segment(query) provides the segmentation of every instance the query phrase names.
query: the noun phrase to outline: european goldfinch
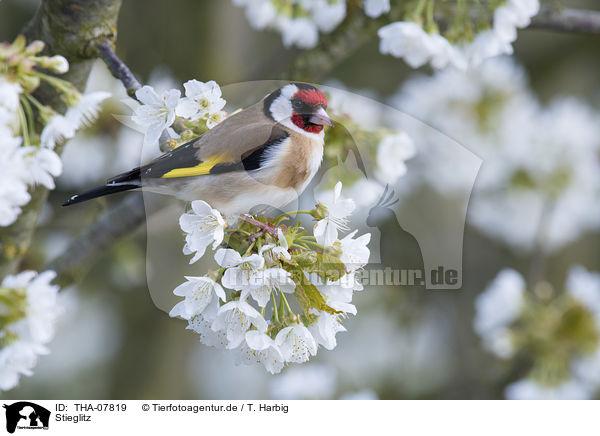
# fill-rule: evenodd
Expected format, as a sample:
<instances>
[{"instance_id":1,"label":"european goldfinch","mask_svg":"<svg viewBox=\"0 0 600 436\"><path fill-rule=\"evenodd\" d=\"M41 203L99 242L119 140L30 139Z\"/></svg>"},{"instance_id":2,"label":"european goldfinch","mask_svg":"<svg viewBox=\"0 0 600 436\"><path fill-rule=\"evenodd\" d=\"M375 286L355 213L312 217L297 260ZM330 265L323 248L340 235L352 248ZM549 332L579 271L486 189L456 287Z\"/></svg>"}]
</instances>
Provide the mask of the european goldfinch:
<instances>
[{"instance_id":1,"label":"european goldfinch","mask_svg":"<svg viewBox=\"0 0 600 436\"><path fill-rule=\"evenodd\" d=\"M71 197L63 206L70 205L113 193L142 188L152 192L171 195L187 201L202 199L228 216L250 212L258 208L283 207L300 195L317 172L323 157L324 136L323 127L334 124L325 111L327 104L325 95L314 86L302 83L290 83L264 97L261 101L227 118L208 132L140 167L112 178L105 185Z\"/></svg>"}]
</instances>

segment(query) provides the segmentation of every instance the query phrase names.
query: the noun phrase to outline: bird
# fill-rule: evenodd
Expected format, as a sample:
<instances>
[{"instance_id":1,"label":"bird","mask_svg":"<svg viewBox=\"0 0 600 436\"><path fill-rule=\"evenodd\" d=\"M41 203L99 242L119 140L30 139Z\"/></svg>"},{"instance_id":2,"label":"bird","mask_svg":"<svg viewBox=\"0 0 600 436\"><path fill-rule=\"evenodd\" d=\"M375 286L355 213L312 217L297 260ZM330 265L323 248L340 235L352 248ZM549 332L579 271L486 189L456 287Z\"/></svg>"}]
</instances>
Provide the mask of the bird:
<instances>
[{"instance_id":1,"label":"bird","mask_svg":"<svg viewBox=\"0 0 600 436\"><path fill-rule=\"evenodd\" d=\"M275 90L256 103L228 117L205 133L143 165L109 179L105 185L73 196L62 205L68 206L106 195L142 188L151 192L170 195L186 201L202 200L225 215L245 214L251 211L273 208L279 209L293 201L302 193L317 172L323 159L324 137L324 126L334 126L333 122L327 113L327 100L325 94L315 86L293 81Z\"/></svg>"}]
</instances>

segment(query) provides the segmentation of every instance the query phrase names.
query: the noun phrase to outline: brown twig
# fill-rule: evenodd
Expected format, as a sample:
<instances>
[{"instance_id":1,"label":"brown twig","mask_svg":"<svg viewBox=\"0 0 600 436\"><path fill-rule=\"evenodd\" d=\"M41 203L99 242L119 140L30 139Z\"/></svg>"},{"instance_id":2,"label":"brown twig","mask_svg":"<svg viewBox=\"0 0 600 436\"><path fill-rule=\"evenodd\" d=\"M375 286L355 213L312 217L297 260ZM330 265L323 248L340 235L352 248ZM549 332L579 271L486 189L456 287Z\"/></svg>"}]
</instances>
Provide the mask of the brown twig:
<instances>
[{"instance_id":1,"label":"brown twig","mask_svg":"<svg viewBox=\"0 0 600 436\"><path fill-rule=\"evenodd\" d=\"M112 42L108 40L104 40L98 46L98 50L103 60L109 69L113 76L121 81L125 87L128 95L133 98L136 98L135 92L142 87L142 86L125 63L117 56L113 48Z\"/></svg>"},{"instance_id":2,"label":"brown twig","mask_svg":"<svg viewBox=\"0 0 600 436\"><path fill-rule=\"evenodd\" d=\"M548 30L575 33L600 34L600 11L573 9L557 9L546 6L542 8L539 14L533 18L531 23L530 28L535 29L544 29Z\"/></svg>"},{"instance_id":3,"label":"brown twig","mask_svg":"<svg viewBox=\"0 0 600 436\"><path fill-rule=\"evenodd\" d=\"M262 232L267 233L271 235L276 238L278 237L276 228L270 224L261 222L250 216L245 214L240 215L240 219L249 223L259 228Z\"/></svg>"}]
</instances>

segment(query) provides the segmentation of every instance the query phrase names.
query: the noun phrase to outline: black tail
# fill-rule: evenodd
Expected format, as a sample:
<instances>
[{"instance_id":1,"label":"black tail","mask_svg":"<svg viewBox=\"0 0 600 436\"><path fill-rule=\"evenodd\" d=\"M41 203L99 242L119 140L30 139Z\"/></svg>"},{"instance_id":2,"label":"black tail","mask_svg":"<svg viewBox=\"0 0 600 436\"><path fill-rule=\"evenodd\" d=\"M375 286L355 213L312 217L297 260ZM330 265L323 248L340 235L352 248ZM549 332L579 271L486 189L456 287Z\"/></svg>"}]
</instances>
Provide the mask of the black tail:
<instances>
[{"instance_id":1,"label":"black tail","mask_svg":"<svg viewBox=\"0 0 600 436\"><path fill-rule=\"evenodd\" d=\"M61 206L67 206L83 202L92 199L107 195L139 188L139 185L135 184L108 184L108 185L95 188L80 194L74 195Z\"/></svg>"}]
</instances>

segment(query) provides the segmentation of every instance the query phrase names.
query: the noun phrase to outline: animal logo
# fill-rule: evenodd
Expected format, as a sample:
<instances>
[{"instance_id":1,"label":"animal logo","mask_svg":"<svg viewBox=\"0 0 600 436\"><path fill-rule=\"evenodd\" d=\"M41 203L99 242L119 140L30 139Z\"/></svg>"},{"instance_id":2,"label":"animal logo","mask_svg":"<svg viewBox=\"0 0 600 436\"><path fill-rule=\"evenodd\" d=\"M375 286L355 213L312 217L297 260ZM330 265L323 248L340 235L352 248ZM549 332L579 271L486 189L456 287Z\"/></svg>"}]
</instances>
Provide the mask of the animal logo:
<instances>
[{"instance_id":1,"label":"animal logo","mask_svg":"<svg viewBox=\"0 0 600 436\"><path fill-rule=\"evenodd\" d=\"M8 405L4 405L6 417L6 428L9 433L14 433L17 428L34 429L48 429L51 412L47 409L34 403L25 401L21 401Z\"/></svg>"},{"instance_id":2,"label":"animal logo","mask_svg":"<svg viewBox=\"0 0 600 436\"><path fill-rule=\"evenodd\" d=\"M395 212L392 208L399 200L395 195L395 193L387 184L377 203L370 210L366 222L369 227L377 227L382 235L380 247L381 262L394 268L406 271L411 271L411 275L416 279L416 283L410 283L420 285L424 284L424 268L423 257L420 245L416 238L402 227Z\"/></svg>"}]
</instances>

